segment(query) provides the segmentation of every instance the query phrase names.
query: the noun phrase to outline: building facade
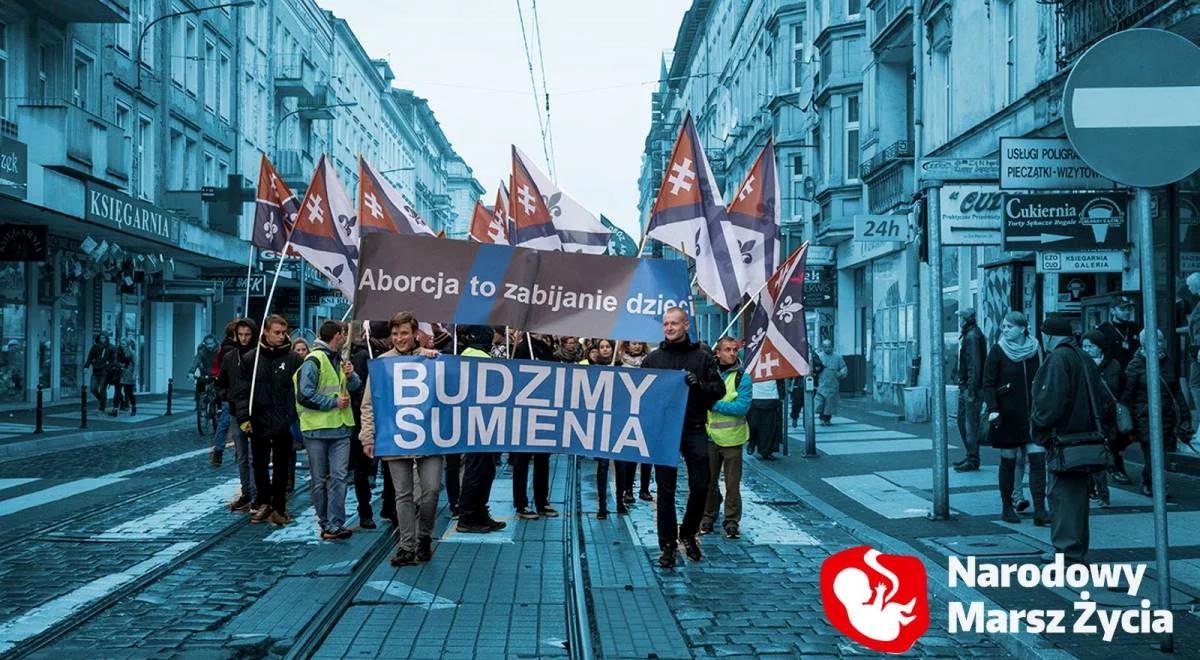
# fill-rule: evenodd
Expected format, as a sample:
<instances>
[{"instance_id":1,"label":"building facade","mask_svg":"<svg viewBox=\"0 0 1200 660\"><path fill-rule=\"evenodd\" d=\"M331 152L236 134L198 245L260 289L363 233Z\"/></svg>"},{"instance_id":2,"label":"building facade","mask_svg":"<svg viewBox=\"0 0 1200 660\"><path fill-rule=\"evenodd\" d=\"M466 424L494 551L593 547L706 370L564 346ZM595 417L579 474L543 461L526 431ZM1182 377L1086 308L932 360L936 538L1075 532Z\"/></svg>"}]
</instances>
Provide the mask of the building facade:
<instances>
[{"instance_id":1,"label":"building facade","mask_svg":"<svg viewBox=\"0 0 1200 660\"><path fill-rule=\"evenodd\" d=\"M0 283L0 407L33 401L40 383L49 402L73 399L88 382L84 362L97 334L102 332L136 347L139 391L163 392L171 380L184 389L196 347L208 332L220 333L226 320L246 311L245 279L248 261L255 272L271 276L275 264L250 249L253 194L261 154L267 154L299 195L318 158L328 152L352 195L356 181L355 155L362 153L416 199L417 179L403 180L421 160L454 162L431 168L424 186L444 190L451 186L483 192L443 135L432 154L384 62L368 58L347 25L309 0L247 0L225 8L190 0L63 0L51 3L21 0L0 5ZM321 278L293 263L283 268L274 308L309 329L341 303ZM452 212L422 212L435 228L453 222ZM265 301L254 292L248 310L260 316ZM424 124L437 124L426 104Z\"/></svg>"}]
</instances>

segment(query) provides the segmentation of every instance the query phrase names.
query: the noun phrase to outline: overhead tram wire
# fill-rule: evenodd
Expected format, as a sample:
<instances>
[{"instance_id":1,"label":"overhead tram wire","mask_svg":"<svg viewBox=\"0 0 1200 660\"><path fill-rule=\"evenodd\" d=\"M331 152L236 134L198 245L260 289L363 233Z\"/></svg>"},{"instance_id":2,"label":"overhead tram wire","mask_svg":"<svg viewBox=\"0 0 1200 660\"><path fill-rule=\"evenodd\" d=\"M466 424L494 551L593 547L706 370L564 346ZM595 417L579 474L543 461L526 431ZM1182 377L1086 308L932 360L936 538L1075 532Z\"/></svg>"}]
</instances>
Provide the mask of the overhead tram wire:
<instances>
[{"instance_id":1,"label":"overhead tram wire","mask_svg":"<svg viewBox=\"0 0 1200 660\"><path fill-rule=\"evenodd\" d=\"M546 72L544 66L544 51L541 38L540 23L536 0L531 0L534 25L534 30L538 53L538 57L542 80L542 87L545 103L545 115L546 131L548 138L549 164L552 178L557 182L555 161L556 157L552 126L550 102Z\"/></svg>"},{"instance_id":2,"label":"overhead tram wire","mask_svg":"<svg viewBox=\"0 0 1200 660\"><path fill-rule=\"evenodd\" d=\"M531 53L522 10L520 0L515 0L521 30L522 42L528 66L535 109L538 121L544 156L552 178L557 179L550 153L545 124L542 117L542 108L537 99L538 93Z\"/></svg>"}]
</instances>

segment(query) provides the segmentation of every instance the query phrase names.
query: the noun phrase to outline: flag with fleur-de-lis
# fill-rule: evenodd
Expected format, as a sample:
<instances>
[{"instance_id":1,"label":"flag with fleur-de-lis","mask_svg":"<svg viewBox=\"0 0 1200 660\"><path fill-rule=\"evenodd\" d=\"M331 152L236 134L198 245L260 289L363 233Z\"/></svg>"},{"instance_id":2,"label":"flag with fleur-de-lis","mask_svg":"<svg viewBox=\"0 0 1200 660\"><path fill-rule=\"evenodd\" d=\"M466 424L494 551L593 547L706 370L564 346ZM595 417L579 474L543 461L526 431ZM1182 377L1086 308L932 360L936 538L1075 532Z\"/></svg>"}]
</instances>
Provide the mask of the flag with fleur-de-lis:
<instances>
[{"instance_id":1,"label":"flag with fleur-de-lis","mask_svg":"<svg viewBox=\"0 0 1200 660\"><path fill-rule=\"evenodd\" d=\"M353 300L356 287L360 229L354 206L328 158L322 155L299 209L291 238L291 247L328 280L349 300Z\"/></svg>"},{"instance_id":2,"label":"flag with fleur-de-lis","mask_svg":"<svg viewBox=\"0 0 1200 660\"><path fill-rule=\"evenodd\" d=\"M606 251L610 235L609 229L594 215L558 186L556 182L536 167L535 163L522 151L514 146L514 157L519 160L536 185L550 214L553 225L559 237L563 251L590 254L602 254Z\"/></svg>"},{"instance_id":3,"label":"flag with fleur-de-lis","mask_svg":"<svg viewBox=\"0 0 1200 660\"><path fill-rule=\"evenodd\" d=\"M729 224L726 230L730 235L737 250L733 256L735 264L739 270L739 280L743 291L752 295L759 290L778 265L780 238L780 196L773 139L768 139L767 143L736 192L728 207Z\"/></svg>"},{"instance_id":4,"label":"flag with fleur-de-lis","mask_svg":"<svg viewBox=\"0 0 1200 660\"><path fill-rule=\"evenodd\" d=\"M550 251L563 251L563 245L554 225L553 218L538 185L520 157L514 144L512 148L512 167L511 184L509 192L508 210L513 219L513 230L510 235L511 245Z\"/></svg>"},{"instance_id":5,"label":"flag with fleur-de-lis","mask_svg":"<svg viewBox=\"0 0 1200 660\"><path fill-rule=\"evenodd\" d=\"M254 219L251 242L255 247L277 253L283 251L293 227L299 206L299 201L264 154L261 158L260 171L258 179Z\"/></svg>"},{"instance_id":6,"label":"flag with fleur-de-lis","mask_svg":"<svg viewBox=\"0 0 1200 660\"><path fill-rule=\"evenodd\" d=\"M759 294L756 308L749 327L746 349L746 372L754 382L768 381L809 375L811 370L804 300L804 285L808 247L806 241L772 274Z\"/></svg>"},{"instance_id":7,"label":"flag with fleur-de-lis","mask_svg":"<svg viewBox=\"0 0 1200 660\"><path fill-rule=\"evenodd\" d=\"M357 215L361 223L360 232L364 234L375 232L397 233L407 235L434 235L432 229L395 188L367 161L360 155L358 159L359 175Z\"/></svg>"}]
</instances>

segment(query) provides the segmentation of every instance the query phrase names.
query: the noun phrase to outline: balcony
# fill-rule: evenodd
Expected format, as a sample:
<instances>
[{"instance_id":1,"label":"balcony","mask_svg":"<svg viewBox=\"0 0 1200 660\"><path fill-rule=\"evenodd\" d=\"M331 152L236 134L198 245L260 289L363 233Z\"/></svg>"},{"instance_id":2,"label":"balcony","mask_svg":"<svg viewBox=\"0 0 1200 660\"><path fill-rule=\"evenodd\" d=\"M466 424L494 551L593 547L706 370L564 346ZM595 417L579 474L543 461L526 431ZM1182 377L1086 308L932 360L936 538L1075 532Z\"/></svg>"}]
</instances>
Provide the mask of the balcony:
<instances>
[{"instance_id":1,"label":"balcony","mask_svg":"<svg viewBox=\"0 0 1200 660\"><path fill-rule=\"evenodd\" d=\"M22 99L19 104L19 138L30 145L30 161L50 168L62 170L121 187L127 183L129 167L125 132L113 124L63 98Z\"/></svg>"},{"instance_id":2,"label":"balcony","mask_svg":"<svg viewBox=\"0 0 1200 660\"><path fill-rule=\"evenodd\" d=\"M860 164L860 178L866 180L877 170L894 161L901 160L911 160L913 156L913 146L908 140L899 140L881 151L868 160Z\"/></svg>"},{"instance_id":3,"label":"balcony","mask_svg":"<svg viewBox=\"0 0 1200 660\"><path fill-rule=\"evenodd\" d=\"M1062 0L1057 11L1058 65L1060 69L1067 67L1089 47L1102 38L1110 34L1133 27L1158 10L1172 4L1177 0L1107 0L1100 2L1093 0Z\"/></svg>"},{"instance_id":4,"label":"balcony","mask_svg":"<svg viewBox=\"0 0 1200 660\"><path fill-rule=\"evenodd\" d=\"M871 47L876 51L896 44L885 43L894 36L898 36L902 40L906 40L911 44L911 30L907 30L907 34L897 34L902 30L902 26L912 26L906 21L902 21L901 17L911 17L912 0L877 0L871 4L874 30L870 37Z\"/></svg>"},{"instance_id":5,"label":"balcony","mask_svg":"<svg viewBox=\"0 0 1200 660\"><path fill-rule=\"evenodd\" d=\"M294 190L307 187L308 178L312 168L311 160L304 151L296 149L278 150L273 163L282 178Z\"/></svg>"},{"instance_id":6,"label":"balcony","mask_svg":"<svg viewBox=\"0 0 1200 660\"><path fill-rule=\"evenodd\" d=\"M39 0L30 4L46 16L62 23L130 23L129 0Z\"/></svg>"},{"instance_id":7,"label":"balcony","mask_svg":"<svg viewBox=\"0 0 1200 660\"><path fill-rule=\"evenodd\" d=\"M277 60L274 81L275 90L280 97L286 98L290 97L299 99L302 105L313 105L323 87L318 80L318 73L314 64L307 53L288 53L279 55Z\"/></svg>"}]
</instances>

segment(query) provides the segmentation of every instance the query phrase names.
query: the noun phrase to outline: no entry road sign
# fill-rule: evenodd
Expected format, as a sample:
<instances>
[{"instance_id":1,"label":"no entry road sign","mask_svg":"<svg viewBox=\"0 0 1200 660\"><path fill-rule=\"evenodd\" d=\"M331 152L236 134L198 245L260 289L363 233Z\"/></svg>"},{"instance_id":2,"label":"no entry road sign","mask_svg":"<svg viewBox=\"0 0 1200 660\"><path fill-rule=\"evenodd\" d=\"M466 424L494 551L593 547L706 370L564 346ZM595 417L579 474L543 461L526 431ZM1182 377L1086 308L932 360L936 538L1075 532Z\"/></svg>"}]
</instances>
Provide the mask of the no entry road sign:
<instances>
[{"instance_id":1,"label":"no entry road sign","mask_svg":"<svg viewBox=\"0 0 1200 660\"><path fill-rule=\"evenodd\" d=\"M1178 34L1156 29L1136 29L1119 32L1100 41L1083 55L1072 70L1065 87L1063 104L1066 133L1079 156L1098 173L1122 184L1140 187L1155 187L1173 183L1200 169L1200 48Z\"/></svg>"}]
</instances>

